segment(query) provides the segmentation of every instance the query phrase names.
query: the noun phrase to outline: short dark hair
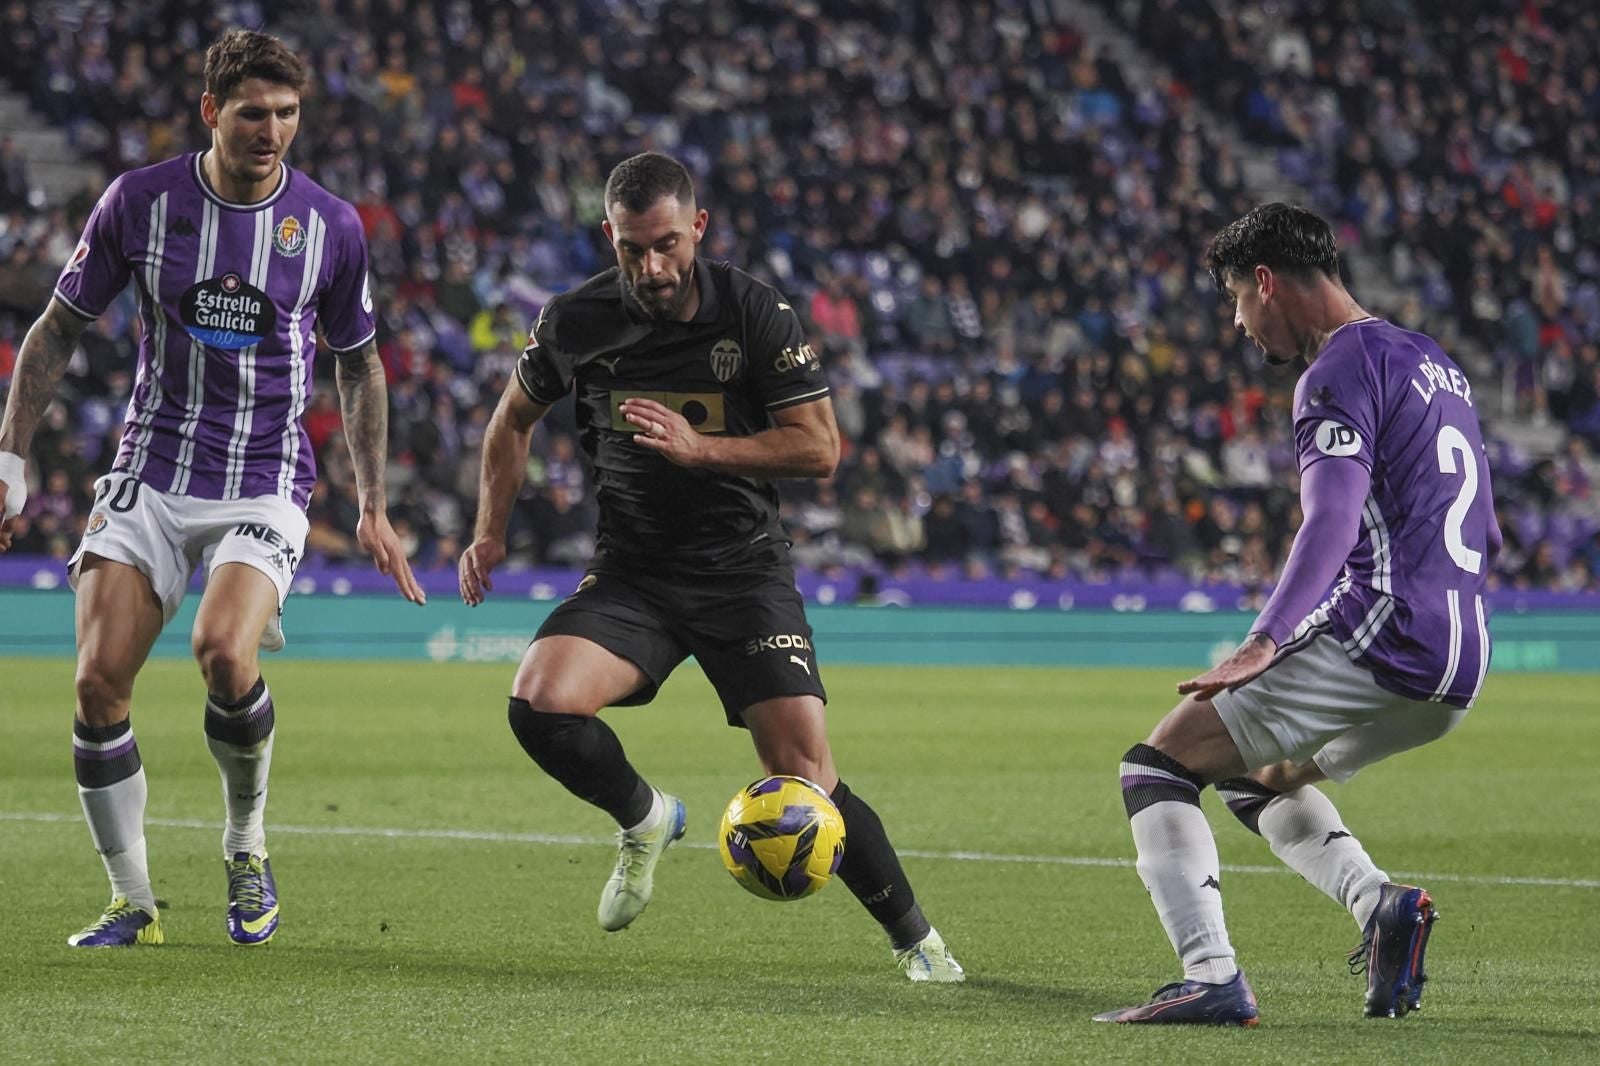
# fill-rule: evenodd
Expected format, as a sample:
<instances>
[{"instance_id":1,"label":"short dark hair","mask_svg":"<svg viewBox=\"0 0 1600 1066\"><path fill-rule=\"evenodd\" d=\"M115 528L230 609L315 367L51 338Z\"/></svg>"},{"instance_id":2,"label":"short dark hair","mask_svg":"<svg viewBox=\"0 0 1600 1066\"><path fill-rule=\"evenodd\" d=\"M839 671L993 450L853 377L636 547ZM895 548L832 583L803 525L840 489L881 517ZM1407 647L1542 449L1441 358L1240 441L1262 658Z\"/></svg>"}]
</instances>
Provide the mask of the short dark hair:
<instances>
[{"instance_id":1,"label":"short dark hair","mask_svg":"<svg viewBox=\"0 0 1600 1066\"><path fill-rule=\"evenodd\" d=\"M258 78L303 92L307 77L306 65L280 38L249 30L237 29L228 32L209 47L206 53L204 68L205 89L221 105L247 78Z\"/></svg>"},{"instance_id":2,"label":"short dark hair","mask_svg":"<svg viewBox=\"0 0 1600 1066\"><path fill-rule=\"evenodd\" d=\"M629 211L637 213L647 211L663 197L671 196L680 204L692 204L695 200L693 181L687 169L677 160L662 153L644 152L633 156L618 164L611 172L606 183L604 203L607 210L619 203Z\"/></svg>"},{"instance_id":3,"label":"short dark hair","mask_svg":"<svg viewBox=\"0 0 1600 1066\"><path fill-rule=\"evenodd\" d=\"M1257 265L1265 265L1274 272L1307 278L1316 271L1333 280L1339 279L1337 244L1329 224L1313 211L1297 205L1275 202L1258 206L1217 233L1207 251L1207 266L1216 287L1223 292L1230 277L1251 275Z\"/></svg>"}]
</instances>

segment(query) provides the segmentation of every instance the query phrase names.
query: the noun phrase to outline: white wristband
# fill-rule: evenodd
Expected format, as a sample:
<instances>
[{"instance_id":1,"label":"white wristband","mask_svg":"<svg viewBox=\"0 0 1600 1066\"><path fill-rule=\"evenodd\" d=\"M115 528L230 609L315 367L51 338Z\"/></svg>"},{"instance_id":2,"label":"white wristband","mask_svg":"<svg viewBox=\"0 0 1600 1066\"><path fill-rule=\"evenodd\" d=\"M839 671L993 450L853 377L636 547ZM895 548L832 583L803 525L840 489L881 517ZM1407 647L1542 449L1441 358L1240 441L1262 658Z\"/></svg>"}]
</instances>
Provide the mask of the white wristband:
<instances>
[{"instance_id":1,"label":"white wristband","mask_svg":"<svg viewBox=\"0 0 1600 1066\"><path fill-rule=\"evenodd\" d=\"M25 476L25 461L23 457L13 453L0 451L0 482L6 486L7 491L0 520L7 520L20 513L27 501L27 488Z\"/></svg>"}]
</instances>

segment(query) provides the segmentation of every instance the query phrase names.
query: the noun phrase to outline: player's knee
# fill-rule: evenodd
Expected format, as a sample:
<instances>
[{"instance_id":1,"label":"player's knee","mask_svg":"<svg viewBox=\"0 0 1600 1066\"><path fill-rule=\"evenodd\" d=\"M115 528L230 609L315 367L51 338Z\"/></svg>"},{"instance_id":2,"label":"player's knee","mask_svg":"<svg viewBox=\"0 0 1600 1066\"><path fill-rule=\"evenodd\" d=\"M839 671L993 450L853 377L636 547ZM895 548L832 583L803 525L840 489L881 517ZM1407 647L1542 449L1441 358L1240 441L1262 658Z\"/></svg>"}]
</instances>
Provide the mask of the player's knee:
<instances>
[{"instance_id":1,"label":"player's knee","mask_svg":"<svg viewBox=\"0 0 1600 1066\"><path fill-rule=\"evenodd\" d=\"M193 653L209 692L227 699L235 699L247 692L259 676L255 648L228 634L203 632L195 634L192 644Z\"/></svg>"},{"instance_id":2,"label":"player's knee","mask_svg":"<svg viewBox=\"0 0 1600 1066\"><path fill-rule=\"evenodd\" d=\"M519 743L531 758L543 765L547 758L572 746L580 737L585 723L592 720L590 716L583 716L545 710L523 699L512 697L508 703L508 723Z\"/></svg>"},{"instance_id":3,"label":"player's knee","mask_svg":"<svg viewBox=\"0 0 1600 1066\"><path fill-rule=\"evenodd\" d=\"M593 716L600 709L591 694L580 684L575 684L569 679L537 671L517 679L516 691L520 700L536 710L532 712L553 715Z\"/></svg>"},{"instance_id":4,"label":"player's knee","mask_svg":"<svg viewBox=\"0 0 1600 1066\"><path fill-rule=\"evenodd\" d=\"M1120 765L1120 782L1127 814L1130 818L1147 807L1160 802L1180 802L1200 806L1199 796L1205 780L1178 760L1148 744L1133 745L1123 756Z\"/></svg>"},{"instance_id":5,"label":"player's knee","mask_svg":"<svg viewBox=\"0 0 1600 1066\"><path fill-rule=\"evenodd\" d=\"M131 694L131 682L114 674L99 663L91 660L79 664L75 679L75 684L79 715L88 725L101 726L114 724L127 717L128 704Z\"/></svg>"},{"instance_id":6,"label":"player's knee","mask_svg":"<svg viewBox=\"0 0 1600 1066\"><path fill-rule=\"evenodd\" d=\"M830 776L827 772L827 751L812 751L801 745L780 745L774 750L762 754L763 770L769 775L797 776L813 782L822 782Z\"/></svg>"}]
</instances>

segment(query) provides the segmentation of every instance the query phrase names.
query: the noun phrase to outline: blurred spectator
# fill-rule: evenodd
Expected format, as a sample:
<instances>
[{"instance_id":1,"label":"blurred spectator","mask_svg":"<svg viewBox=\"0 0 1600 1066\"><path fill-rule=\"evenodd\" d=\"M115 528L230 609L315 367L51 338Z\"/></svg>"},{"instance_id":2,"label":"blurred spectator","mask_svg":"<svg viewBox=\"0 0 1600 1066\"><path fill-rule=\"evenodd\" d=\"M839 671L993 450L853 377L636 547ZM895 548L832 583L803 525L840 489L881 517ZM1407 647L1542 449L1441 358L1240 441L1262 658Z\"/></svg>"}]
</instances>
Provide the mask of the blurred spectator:
<instances>
[{"instance_id":1,"label":"blurred spectator","mask_svg":"<svg viewBox=\"0 0 1600 1066\"><path fill-rule=\"evenodd\" d=\"M357 206L371 244L378 339L391 390L391 493L423 565L447 567L472 519L482 430L543 302L611 262L599 227L608 168L646 146L677 153L694 172L710 223L703 253L728 258L777 286L803 315L832 381L846 452L835 483L785 487L785 518L804 566L933 566L949 576L1034 572L1107 581L1129 572L1262 582L1279 566L1296 518L1297 471L1288 429L1294 372L1270 368L1238 335L1199 264L1208 236L1253 203L1238 160L1196 121L1195 93L1241 123L1336 222L1341 240L1380 251L1405 289L1395 320L1483 345L1504 381L1473 380L1481 411L1503 390L1525 414L1571 430L1554 457L1495 444L1495 489L1507 536L1502 581L1590 589L1600 568L1600 210L1600 17L1581 0L1469 7L1413 0L1414 20L1389 19L1382 6L1296 1L1271 12L1201 0L1102 0L1179 74L1136 92L1109 56L1045 3L842 4L801 0L500 4L318 0L286 10L259 8L316 71L292 162ZM201 43L218 35L234 8L134 0L116 5L9 4L0 13L0 77L112 174L206 144L194 106ZM68 552L84 519L83 483L114 445L129 392L139 307L131 288L87 334L30 460L39 493L18 543L47 554ZM47 214L28 208L29 176L0 137L0 382L8 376L18 339L44 304L99 189ZM592 533L592 479L577 454L575 413L563 402L537 431L512 529L513 563L582 561ZM357 510L326 358L306 418L324 476L311 503L310 555L347 558Z\"/></svg>"}]
</instances>

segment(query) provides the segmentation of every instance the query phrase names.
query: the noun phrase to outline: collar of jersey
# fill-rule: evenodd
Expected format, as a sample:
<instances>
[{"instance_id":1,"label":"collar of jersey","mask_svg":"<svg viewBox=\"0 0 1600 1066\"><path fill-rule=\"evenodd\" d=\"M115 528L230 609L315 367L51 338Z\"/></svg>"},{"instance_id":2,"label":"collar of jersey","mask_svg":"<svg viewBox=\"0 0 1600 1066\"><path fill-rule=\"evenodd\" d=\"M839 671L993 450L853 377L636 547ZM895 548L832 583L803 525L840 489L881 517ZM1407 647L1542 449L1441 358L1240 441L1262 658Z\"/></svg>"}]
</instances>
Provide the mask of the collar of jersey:
<instances>
[{"instance_id":1,"label":"collar of jersey","mask_svg":"<svg viewBox=\"0 0 1600 1066\"><path fill-rule=\"evenodd\" d=\"M711 271L704 260L697 256L694 261L695 278L699 293L699 305L695 314L690 320L677 324L686 325L712 323L717 321L720 311L720 302L715 281ZM643 323L656 324L656 320L649 318L626 294L621 292L619 270L619 293L626 314L633 320Z\"/></svg>"},{"instance_id":2,"label":"collar of jersey","mask_svg":"<svg viewBox=\"0 0 1600 1066\"><path fill-rule=\"evenodd\" d=\"M211 187L203 172L201 161L206 152L194 153L189 171L203 194L210 200L224 209L243 212L253 212L272 205L283 196L289 186L292 173L285 163L280 160L280 180L277 187L272 194L260 200L248 203L238 203L224 199Z\"/></svg>"}]
</instances>

